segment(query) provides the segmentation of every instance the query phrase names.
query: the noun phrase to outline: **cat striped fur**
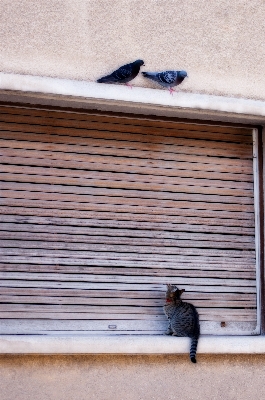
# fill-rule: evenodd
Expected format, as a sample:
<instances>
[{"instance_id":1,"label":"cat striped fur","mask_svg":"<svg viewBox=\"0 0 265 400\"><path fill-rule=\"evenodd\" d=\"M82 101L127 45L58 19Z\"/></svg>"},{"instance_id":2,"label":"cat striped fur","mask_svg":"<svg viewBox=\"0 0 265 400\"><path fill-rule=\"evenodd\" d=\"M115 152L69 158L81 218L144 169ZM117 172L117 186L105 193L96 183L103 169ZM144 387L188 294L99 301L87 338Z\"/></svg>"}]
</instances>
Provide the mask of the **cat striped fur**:
<instances>
[{"instance_id":1,"label":"cat striped fur","mask_svg":"<svg viewBox=\"0 0 265 400\"><path fill-rule=\"evenodd\" d=\"M199 317L196 309L191 303L183 302L180 298L181 294L186 290L184 289L180 290L175 286L171 285L167 285L166 299L166 303L164 306L164 312L167 317L169 321L168 329L166 332L167 335L182 337L191 337L190 358L193 363L196 363L196 354L198 341L200 333Z\"/></svg>"}]
</instances>

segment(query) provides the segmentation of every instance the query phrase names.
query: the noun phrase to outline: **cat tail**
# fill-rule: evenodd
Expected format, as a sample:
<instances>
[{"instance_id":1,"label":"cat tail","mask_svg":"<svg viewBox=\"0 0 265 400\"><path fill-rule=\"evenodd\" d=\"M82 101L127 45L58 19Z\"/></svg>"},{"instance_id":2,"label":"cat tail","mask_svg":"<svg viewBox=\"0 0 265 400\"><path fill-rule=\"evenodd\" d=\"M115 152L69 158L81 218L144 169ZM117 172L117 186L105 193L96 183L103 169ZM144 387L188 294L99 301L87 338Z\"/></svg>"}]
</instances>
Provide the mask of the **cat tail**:
<instances>
[{"instance_id":1,"label":"cat tail","mask_svg":"<svg viewBox=\"0 0 265 400\"><path fill-rule=\"evenodd\" d=\"M193 363L196 363L196 354L198 341L198 337L197 335L193 337L192 337L191 341L190 354L190 358Z\"/></svg>"},{"instance_id":2,"label":"cat tail","mask_svg":"<svg viewBox=\"0 0 265 400\"><path fill-rule=\"evenodd\" d=\"M192 304L191 307L193 312L195 324L195 328L191 337L190 357L190 358L193 363L196 363L196 356L198 340L200 335L200 330L199 317L198 313L196 309Z\"/></svg>"}]
</instances>

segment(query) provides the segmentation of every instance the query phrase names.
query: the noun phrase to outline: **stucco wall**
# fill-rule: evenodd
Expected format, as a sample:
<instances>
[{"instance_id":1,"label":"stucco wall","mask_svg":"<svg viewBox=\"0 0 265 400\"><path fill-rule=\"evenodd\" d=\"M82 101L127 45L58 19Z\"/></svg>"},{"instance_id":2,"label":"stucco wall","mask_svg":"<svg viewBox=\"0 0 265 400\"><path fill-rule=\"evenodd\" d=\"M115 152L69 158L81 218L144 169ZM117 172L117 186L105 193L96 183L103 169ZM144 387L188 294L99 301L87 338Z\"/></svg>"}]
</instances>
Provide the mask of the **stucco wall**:
<instances>
[{"instance_id":1,"label":"stucco wall","mask_svg":"<svg viewBox=\"0 0 265 400\"><path fill-rule=\"evenodd\" d=\"M1 356L0 361L0 379L1 385L0 400L93 400L139 400L143 399L150 400L191 400L195 399L214 400L220 399L225 400L252 400L263 399L265 395L264 377L265 373L265 356L205 356L199 355L197 365L190 363L187 356L61 356L57 357L47 356Z\"/></svg>"},{"instance_id":2,"label":"stucco wall","mask_svg":"<svg viewBox=\"0 0 265 400\"><path fill-rule=\"evenodd\" d=\"M95 80L102 75L111 71L120 65L142 57L146 63L145 70L178 69L187 69L189 76L181 87L182 91L227 95L259 99L265 99L264 63L265 59L265 3L258 0L222 0L218 1L170 0L45 0L38 1L17 0L0 0L0 71L83 80ZM133 83L138 86L157 87L152 83L139 77Z\"/></svg>"},{"instance_id":3,"label":"stucco wall","mask_svg":"<svg viewBox=\"0 0 265 400\"><path fill-rule=\"evenodd\" d=\"M93 81L122 64L142 57L146 65L143 70L186 69L189 75L181 87L180 91L242 97L265 100L265 80L264 75L265 53L265 3L258 0L211 0L42 0L38 1L18 0L0 0L0 71L4 72ZM199 356L197 365L191 364L186 356L1 356L0 361L0 400L70 400L74 399L83 400L179 399L184 400L199 399L210 400L259 399L265 397L265 356ZM137 86L158 87L139 77L132 83Z\"/></svg>"}]
</instances>

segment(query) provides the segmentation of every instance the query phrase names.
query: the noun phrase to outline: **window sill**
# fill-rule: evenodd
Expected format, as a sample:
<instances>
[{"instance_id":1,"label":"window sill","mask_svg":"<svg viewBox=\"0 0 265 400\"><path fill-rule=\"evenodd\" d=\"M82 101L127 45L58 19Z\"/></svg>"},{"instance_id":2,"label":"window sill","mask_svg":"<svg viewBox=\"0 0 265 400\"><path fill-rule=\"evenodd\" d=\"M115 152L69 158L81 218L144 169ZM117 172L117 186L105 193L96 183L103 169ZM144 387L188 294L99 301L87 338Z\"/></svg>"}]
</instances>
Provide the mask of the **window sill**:
<instances>
[{"instance_id":1,"label":"window sill","mask_svg":"<svg viewBox=\"0 0 265 400\"><path fill-rule=\"evenodd\" d=\"M185 92L181 90L171 97L167 90L133 87L132 91L123 85L102 84L90 82L38 76L2 73L0 71L0 101L8 102L50 105L54 106L109 111L158 115L173 117L218 120L234 122L257 124L265 124L265 101L257 100Z\"/></svg>"},{"instance_id":2,"label":"window sill","mask_svg":"<svg viewBox=\"0 0 265 400\"><path fill-rule=\"evenodd\" d=\"M0 354L183 354L189 352L190 340L187 338L179 338L163 336L150 336L146 335L132 336L127 335L107 336L100 335L96 336L69 336L57 335L49 336L25 335L21 336L17 335L2 335L0 338ZM265 336L202 336L199 341L197 353L206 354L260 354L265 353Z\"/></svg>"}]
</instances>

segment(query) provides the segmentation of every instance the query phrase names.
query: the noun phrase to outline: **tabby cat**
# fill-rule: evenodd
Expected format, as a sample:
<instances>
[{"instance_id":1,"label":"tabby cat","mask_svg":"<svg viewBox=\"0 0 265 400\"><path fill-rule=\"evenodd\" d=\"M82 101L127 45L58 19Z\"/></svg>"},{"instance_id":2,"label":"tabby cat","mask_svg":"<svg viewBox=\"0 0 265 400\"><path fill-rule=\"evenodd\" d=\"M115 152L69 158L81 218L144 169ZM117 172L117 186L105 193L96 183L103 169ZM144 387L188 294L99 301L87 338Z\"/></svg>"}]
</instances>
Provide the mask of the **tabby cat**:
<instances>
[{"instance_id":1,"label":"tabby cat","mask_svg":"<svg viewBox=\"0 0 265 400\"><path fill-rule=\"evenodd\" d=\"M171 285L167 285L166 299L166 303L164 306L164 312L167 317L169 321L168 329L166 333L168 335L183 337L191 337L190 358L193 363L196 363L196 353L198 340L200 333L199 317L196 308L192 304L184 302L180 299L181 294L186 290L184 289L180 290L175 286Z\"/></svg>"}]
</instances>

